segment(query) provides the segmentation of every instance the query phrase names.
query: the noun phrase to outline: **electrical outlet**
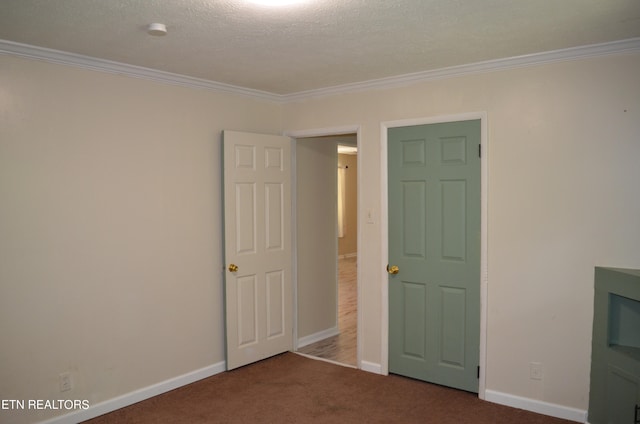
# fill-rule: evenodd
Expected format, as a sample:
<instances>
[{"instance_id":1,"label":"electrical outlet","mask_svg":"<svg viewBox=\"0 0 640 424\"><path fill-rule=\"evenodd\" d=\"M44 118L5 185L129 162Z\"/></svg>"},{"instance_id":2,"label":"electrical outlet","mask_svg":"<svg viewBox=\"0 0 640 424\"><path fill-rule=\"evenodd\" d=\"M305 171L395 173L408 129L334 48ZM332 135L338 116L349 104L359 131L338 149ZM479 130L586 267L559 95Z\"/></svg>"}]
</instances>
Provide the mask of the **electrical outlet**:
<instances>
[{"instance_id":1,"label":"electrical outlet","mask_svg":"<svg viewBox=\"0 0 640 424\"><path fill-rule=\"evenodd\" d=\"M59 384L60 392L70 391L72 388L72 381L70 372L67 372L59 374Z\"/></svg>"},{"instance_id":2,"label":"electrical outlet","mask_svg":"<svg viewBox=\"0 0 640 424\"><path fill-rule=\"evenodd\" d=\"M543 378L543 368L541 363L537 362L532 362L528 365L530 365L530 379L535 380L542 380Z\"/></svg>"}]
</instances>

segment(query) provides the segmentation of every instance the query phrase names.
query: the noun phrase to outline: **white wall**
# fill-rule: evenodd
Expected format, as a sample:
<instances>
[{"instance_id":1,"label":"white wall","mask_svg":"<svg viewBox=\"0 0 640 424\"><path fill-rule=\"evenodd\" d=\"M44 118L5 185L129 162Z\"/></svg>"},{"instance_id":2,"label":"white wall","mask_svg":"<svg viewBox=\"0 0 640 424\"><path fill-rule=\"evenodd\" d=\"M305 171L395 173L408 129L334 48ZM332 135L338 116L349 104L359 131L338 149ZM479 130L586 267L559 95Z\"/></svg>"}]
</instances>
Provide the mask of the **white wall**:
<instances>
[{"instance_id":1,"label":"white wall","mask_svg":"<svg viewBox=\"0 0 640 424\"><path fill-rule=\"evenodd\" d=\"M337 143L331 138L306 138L296 140L297 208L297 292L298 339L337 329L338 303L337 288Z\"/></svg>"},{"instance_id":2,"label":"white wall","mask_svg":"<svg viewBox=\"0 0 640 424\"><path fill-rule=\"evenodd\" d=\"M285 131L360 125L361 131L360 164L362 212L370 208L380 217L381 177L386 170L380 164L380 122L482 111L488 114L488 224L488 308L486 389L586 411L588 402L594 266L640 267L640 200L637 185L640 180L640 82L640 54L596 58L438 80L401 88L372 90L285 104L283 116ZM368 225L361 215L360 275L362 303L362 359L368 363L381 363L381 297L386 259L380 256L384 230L378 223ZM529 362L543 363L543 381L529 380Z\"/></svg>"},{"instance_id":3,"label":"white wall","mask_svg":"<svg viewBox=\"0 0 640 424\"><path fill-rule=\"evenodd\" d=\"M375 224L362 219L359 252L362 307L362 359L370 364L380 363L382 321L380 310L386 259L380 257L383 230L379 224L381 195L380 122L479 111L488 115L489 289L487 389L586 410L588 394L594 265L640 267L640 198L638 194L640 143L640 54L596 58L420 83L409 87L361 92L280 105L248 98L174 86L0 55L0 382L0 399L88 399L94 404L224 360L219 138L221 129L273 132L360 126L360 210L374 209ZM1 412L1 421L30 422L53 415ZM71 371L76 389L61 395L58 390L58 373ZM543 362L543 382L529 380L529 361Z\"/></svg>"},{"instance_id":4,"label":"white wall","mask_svg":"<svg viewBox=\"0 0 640 424\"><path fill-rule=\"evenodd\" d=\"M281 106L248 98L162 84L131 78L0 55L0 399L88 399L91 405L225 360L222 300L222 247L220 131L226 128L277 134L281 129ZM57 414L50 411L0 411L1 422L33 422ZM70 371L75 388L69 392L59 393L58 373Z\"/></svg>"}]
</instances>

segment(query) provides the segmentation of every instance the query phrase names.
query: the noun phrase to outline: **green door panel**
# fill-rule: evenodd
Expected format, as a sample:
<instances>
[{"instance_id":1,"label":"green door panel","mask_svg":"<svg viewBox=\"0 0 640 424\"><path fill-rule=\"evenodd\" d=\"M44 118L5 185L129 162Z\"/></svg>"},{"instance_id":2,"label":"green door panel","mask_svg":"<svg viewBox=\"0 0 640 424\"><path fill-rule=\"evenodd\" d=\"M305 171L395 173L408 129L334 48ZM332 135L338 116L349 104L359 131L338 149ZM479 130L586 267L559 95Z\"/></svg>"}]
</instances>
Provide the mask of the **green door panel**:
<instances>
[{"instance_id":1,"label":"green door panel","mask_svg":"<svg viewBox=\"0 0 640 424\"><path fill-rule=\"evenodd\" d=\"M480 160L478 156L478 147L480 143L480 120L414 126L388 129L389 264L398 266L401 272L389 276L389 372L474 392L478 391L477 367L479 362L480 270Z\"/></svg>"},{"instance_id":2,"label":"green door panel","mask_svg":"<svg viewBox=\"0 0 640 424\"><path fill-rule=\"evenodd\" d=\"M640 392L640 382L637 376L632 375L617 367L609 365L607 372L606 403L606 424L618 424L633 423L637 415L634 408L639 404Z\"/></svg>"}]
</instances>

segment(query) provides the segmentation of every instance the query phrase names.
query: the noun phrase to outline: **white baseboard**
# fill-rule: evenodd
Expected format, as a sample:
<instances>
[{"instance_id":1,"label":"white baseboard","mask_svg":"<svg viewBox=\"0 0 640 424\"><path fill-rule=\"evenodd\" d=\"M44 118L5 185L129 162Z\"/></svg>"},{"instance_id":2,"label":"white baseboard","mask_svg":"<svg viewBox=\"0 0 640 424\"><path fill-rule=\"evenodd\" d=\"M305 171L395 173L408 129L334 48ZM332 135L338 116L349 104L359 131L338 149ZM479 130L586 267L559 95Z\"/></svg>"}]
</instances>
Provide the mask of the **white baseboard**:
<instances>
[{"instance_id":1,"label":"white baseboard","mask_svg":"<svg viewBox=\"0 0 640 424\"><path fill-rule=\"evenodd\" d=\"M546 402L534 399L517 396L487 389L485 392L485 400L491 402L503 405L530 411L541 414L582 423L586 423L587 417L587 411Z\"/></svg>"},{"instance_id":2,"label":"white baseboard","mask_svg":"<svg viewBox=\"0 0 640 424\"><path fill-rule=\"evenodd\" d=\"M88 420L158 395L197 381L220 373L226 371L226 363L223 361L161 382L123 395L115 398L104 401L92 406L85 410L79 410L41 422L41 424L74 424L83 421Z\"/></svg>"},{"instance_id":3,"label":"white baseboard","mask_svg":"<svg viewBox=\"0 0 640 424\"><path fill-rule=\"evenodd\" d=\"M362 360L360 364L360 368L361 370L377 374L382 374L382 368L380 364L366 361Z\"/></svg>"},{"instance_id":4,"label":"white baseboard","mask_svg":"<svg viewBox=\"0 0 640 424\"><path fill-rule=\"evenodd\" d=\"M298 349L311 344L339 334L339 330L337 326L306 336L299 338L297 344Z\"/></svg>"}]
</instances>

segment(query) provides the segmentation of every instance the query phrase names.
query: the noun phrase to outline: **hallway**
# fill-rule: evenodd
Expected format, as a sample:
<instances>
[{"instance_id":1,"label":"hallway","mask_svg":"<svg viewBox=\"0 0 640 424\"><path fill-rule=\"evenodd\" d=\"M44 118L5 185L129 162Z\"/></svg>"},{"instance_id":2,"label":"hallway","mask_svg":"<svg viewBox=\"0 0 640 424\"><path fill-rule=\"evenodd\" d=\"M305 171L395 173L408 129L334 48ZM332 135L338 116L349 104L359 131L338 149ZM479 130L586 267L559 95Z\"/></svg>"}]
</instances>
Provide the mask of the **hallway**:
<instances>
[{"instance_id":1,"label":"hallway","mask_svg":"<svg viewBox=\"0 0 640 424\"><path fill-rule=\"evenodd\" d=\"M357 257L351 257L349 258L339 259L338 264L338 306L339 310L338 317L338 323L340 334L314 343L299 349L299 352L348 365L357 366Z\"/></svg>"}]
</instances>

